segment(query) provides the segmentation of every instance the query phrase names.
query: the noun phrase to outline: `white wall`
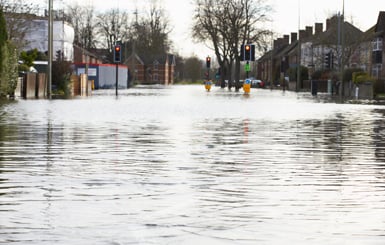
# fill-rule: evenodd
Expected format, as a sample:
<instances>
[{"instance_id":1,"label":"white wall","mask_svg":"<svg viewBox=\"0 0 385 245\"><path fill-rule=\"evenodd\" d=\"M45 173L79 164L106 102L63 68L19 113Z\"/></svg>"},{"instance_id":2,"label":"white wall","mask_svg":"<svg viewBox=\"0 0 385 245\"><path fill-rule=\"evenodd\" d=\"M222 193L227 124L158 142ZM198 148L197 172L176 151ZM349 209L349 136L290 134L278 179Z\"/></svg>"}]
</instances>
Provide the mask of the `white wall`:
<instances>
[{"instance_id":1,"label":"white wall","mask_svg":"<svg viewBox=\"0 0 385 245\"><path fill-rule=\"evenodd\" d=\"M64 53L65 60L69 61L73 61L74 55L73 47L74 35L74 29L66 23L62 21L54 21L53 28L53 51L54 59L56 59L56 52L60 50ZM48 20L33 20L29 29L26 34L25 39L27 43L26 47L23 49L27 51L36 48L41 52L48 52Z\"/></svg>"}]
</instances>

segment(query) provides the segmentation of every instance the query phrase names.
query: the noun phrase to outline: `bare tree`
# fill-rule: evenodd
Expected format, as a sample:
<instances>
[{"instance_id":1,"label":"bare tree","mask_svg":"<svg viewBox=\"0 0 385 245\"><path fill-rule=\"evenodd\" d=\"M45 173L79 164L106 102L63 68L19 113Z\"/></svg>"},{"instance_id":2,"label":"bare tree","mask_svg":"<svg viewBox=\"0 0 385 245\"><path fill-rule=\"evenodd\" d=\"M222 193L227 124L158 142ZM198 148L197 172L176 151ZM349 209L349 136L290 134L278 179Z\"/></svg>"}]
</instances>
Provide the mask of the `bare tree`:
<instances>
[{"instance_id":1,"label":"bare tree","mask_svg":"<svg viewBox=\"0 0 385 245\"><path fill-rule=\"evenodd\" d=\"M5 18L7 23L7 27L8 39L12 41L18 50L26 45L27 45L25 38L25 36L30 27L31 20L35 18L38 11L38 6L34 4L23 1L17 0L0 0L0 6L3 10Z\"/></svg>"},{"instance_id":2,"label":"bare tree","mask_svg":"<svg viewBox=\"0 0 385 245\"><path fill-rule=\"evenodd\" d=\"M166 54L170 49L171 44L168 37L171 30L169 26L169 21L166 16L163 8L158 5L157 1L152 1L147 15L142 17L139 21L134 24L134 35L139 42L135 42L137 43L136 53L151 60L152 59Z\"/></svg>"},{"instance_id":3,"label":"bare tree","mask_svg":"<svg viewBox=\"0 0 385 245\"><path fill-rule=\"evenodd\" d=\"M220 86L224 87L224 79L232 80L233 77L238 82L240 75L240 64L239 47L245 43L255 43L258 49L263 49L266 45L266 36L270 35L271 31L266 29L263 24L269 21L268 14L271 10L270 6L266 4L266 0L221 0L217 1L211 0L195 0L196 6L192 34L195 40L202 42L208 43L208 46L213 48L222 72L221 77L222 82ZM235 74L231 75L231 69L235 64Z\"/></svg>"},{"instance_id":4,"label":"bare tree","mask_svg":"<svg viewBox=\"0 0 385 245\"><path fill-rule=\"evenodd\" d=\"M97 15L96 20L97 35L100 35L101 40L98 45L112 51L114 45L117 41L126 42L129 38L129 31L130 27L129 22L129 17L127 12L123 12L118 9L112 9L104 13Z\"/></svg>"},{"instance_id":5,"label":"bare tree","mask_svg":"<svg viewBox=\"0 0 385 245\"><path fill-rule=\"evenodd\" d=\"M96 48L96 42L95 27L96 23L95 16L95 10L93 6L81 6L78 4L73 5L68 5L65 16L64 15L64 20L68 22L73 26L75 34L74 43L86 49Z\"/></svg>"}]
</instances>

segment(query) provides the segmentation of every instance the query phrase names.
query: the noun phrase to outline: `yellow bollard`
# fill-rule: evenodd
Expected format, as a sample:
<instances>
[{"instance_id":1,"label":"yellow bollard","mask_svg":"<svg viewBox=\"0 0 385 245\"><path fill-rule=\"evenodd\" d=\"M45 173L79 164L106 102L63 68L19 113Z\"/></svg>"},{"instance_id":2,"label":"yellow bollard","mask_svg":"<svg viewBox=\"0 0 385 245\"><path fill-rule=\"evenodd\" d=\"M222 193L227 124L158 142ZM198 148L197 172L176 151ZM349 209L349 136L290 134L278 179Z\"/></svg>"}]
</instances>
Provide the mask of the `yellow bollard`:
<instances>
[{"instance_id":1,"label":"yellow bollard","mask_svg":"<svg viewBox=\"0 0 385 245\"><path fill-rule=\"evenodd\" d=\"M250 79L246 79L243 85L243 89L245 93L245 94L249 94L250 92L251 85L251 81Z\"/></svg>"},{"instance_id":2,"label":"yellow bollard","mask_svg":"<svg viewBox=\"0 0 385 245\"><path fill-rule=\"evenodd\" d=\"M212 83L211 83L210 79L209 81L205 81L205 88L207 92L209 92L211 88Z\"/></svg>"}]
</instances>

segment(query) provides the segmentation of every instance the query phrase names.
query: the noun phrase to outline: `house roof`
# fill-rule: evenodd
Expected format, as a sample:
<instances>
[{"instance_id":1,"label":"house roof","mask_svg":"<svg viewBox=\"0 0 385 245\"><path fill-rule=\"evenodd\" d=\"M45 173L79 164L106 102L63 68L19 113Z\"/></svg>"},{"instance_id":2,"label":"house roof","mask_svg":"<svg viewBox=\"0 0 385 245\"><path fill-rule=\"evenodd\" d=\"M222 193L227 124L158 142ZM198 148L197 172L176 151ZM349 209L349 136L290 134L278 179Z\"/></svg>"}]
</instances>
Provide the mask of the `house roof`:
<instances>
[{"instance_id":1,"label":"house roof","mask_svg":"<svg viewBox=\"0 0 385 245\"><path fill-rule=\"evenodd\" d=\"M127 58L124 63L127 64L129 64L132 60L134 55L134 59L139 63L142 65L144 65L144 63L142 59L135 53L136 54L132 54L128 57Z\"/></svg>"},{"instance_id":2,"label":"house roof","mask_svg":"<svg viewBox=\"0 0 385 245\"><path fill-rule=\"evenodd\" d=\"M281 57L282 56L288 56L286 55L291 54L293 50L296 50L296 48L298 45L298 40L294 42L293 42L285 47L282 51L276 54L276 55Z\"/></svg>"},{"instance_id":3,"label":"house roof","mask_svg":"<svg viewBox=\"0 0 385 245\"><path fill-rule=\"evenodd\" d=\"M385 30L385 11L380 11L378 18L377 23L375 27L375 32L384 32Z\"/></svg>"},{"instance_id":4,"label":"house roof","mask_svg":"<svg viewBox=\"0 0 385 245\"><path fill-rule=\"evenodd\" d=\"M314 36L313 40L313 44L318 45L316 44L327 45L337 45L339 39L339 35L338 34L340 30L339 20L339 16L333 16L330 20L330 27L325 31L316 36ZM357 41L362 40L363 36L364 33L359 29L348 22L344 21L343 27L344 33L344 37L345 43L350 44L356 43Z\"/></svg>"},{"instance_id":5,"label":"house roof","mask_svg":"<svg viewBox=\"0 0 385 245\"><path fill-rule=\"evenodd\" d=\"M176 62L175 61L175 55L171 54L168 54L158 55L151 58L146 56L141 56L135 53L135 58L140 64L145 65L151 65L155 63L156 62L159 64L166 64L170 65L175 66ZM130 62L132 58L132 54L126 59L125 63L129 63Z\"/></svg>"},{"instance_id":6,"label":"house roof","mask_svg":"<svg viewBox=\"0 0 385 245\"><path fill-rule=\"evenodd\" d=\"M261 56L261 57L257 60L261 62L262 61L268 60L272 58L272 52L274 51L270 50L268 51Z\"/></svg>"},{"instance_id":7,"label":"house roof","mask_svg":"<svg viewBox=\"0 0 385 245\"><path fill-rule=\"evenodd\" d=\"M166 54L164 55L160 55L154 58L153 62L159 62L159 64L167 64L173 66L175 66L175 56L171 54Z\"/></svg>"},{"instance_id":8,"label":"house roof","mask_svg":"<svg viewBox=\"0 0 385 245\"><path fill-rule=\"evenodd\" d=\"M108 60L109 54L109 50L107 49L103 49L91 48L93 49L89 49L89 53L90 52L94 54L101 59L102 59L103 63L109 63L109 58Z\"/></svg>"}]
</instances>

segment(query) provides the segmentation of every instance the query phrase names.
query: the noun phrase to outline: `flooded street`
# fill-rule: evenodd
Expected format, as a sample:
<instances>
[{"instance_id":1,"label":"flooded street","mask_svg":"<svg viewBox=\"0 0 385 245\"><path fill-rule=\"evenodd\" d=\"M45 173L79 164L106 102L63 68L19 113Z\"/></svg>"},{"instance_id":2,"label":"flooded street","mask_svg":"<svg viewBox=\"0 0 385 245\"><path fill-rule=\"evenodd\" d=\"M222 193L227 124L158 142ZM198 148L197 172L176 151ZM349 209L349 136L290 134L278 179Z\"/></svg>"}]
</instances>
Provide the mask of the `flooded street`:
<instances>
[{"instance_id":1,"label":"flooded street","mask_svg":"<svg viewBox=\"0 0 385 245\"><path fill-rule=\"evenodd\" d=\"M208 94L202 86L140 87L120 91L117 99L114 90L96 91L92 97L69 100L22 100L0 105L0 244L114 245L135 244L347 244L385 244L385 106L372 104L328 103L307 94L254 89L249 96L215 87Z\"/></svg>"}]
</instances>

